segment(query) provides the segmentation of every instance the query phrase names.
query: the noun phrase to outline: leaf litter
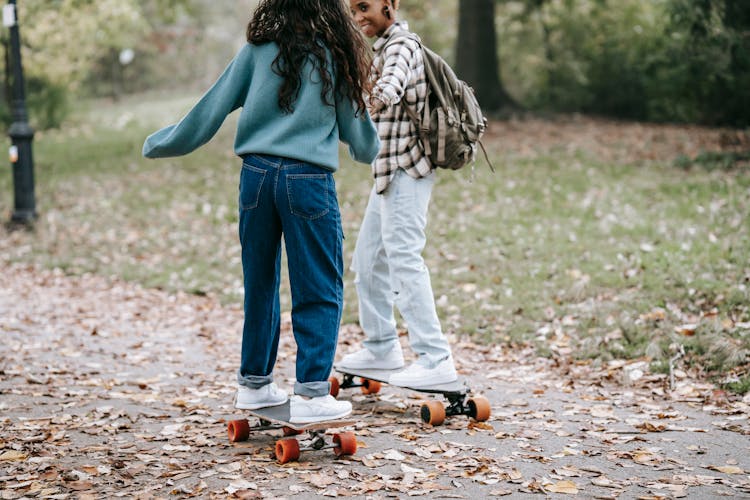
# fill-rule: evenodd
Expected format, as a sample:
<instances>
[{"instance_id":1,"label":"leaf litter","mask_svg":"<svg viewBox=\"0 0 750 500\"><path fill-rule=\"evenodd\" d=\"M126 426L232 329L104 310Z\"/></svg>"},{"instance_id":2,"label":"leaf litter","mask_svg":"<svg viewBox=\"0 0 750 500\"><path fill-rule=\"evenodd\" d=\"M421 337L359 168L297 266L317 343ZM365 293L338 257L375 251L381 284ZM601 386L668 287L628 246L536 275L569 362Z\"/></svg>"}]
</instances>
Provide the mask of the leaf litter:
<instances>
[{"instance_id":1,"label":"leaf litter","mask_svg":"<svg viewBox=\"0 0 750 500\"><path fill-rule=\"evenodd\" d=\"M535 494L580 495L603 498L634 495L644 498L678 498L691 494L750 494L750 431L748 402L736 396L716 400L714 386L685 377L670 391L665 379L642 365L643 375L625 385L620 382L632 362L615 360L606 364L538 358L532 345L478 345L466 338L451 338L460 372L493 403L490 421L479 423L458 416L435 428L420 423L418 407L426 396L386 386L379 395L341 394L354 402L359 453L340 459L324 451L303 454L299 462L279 466L273 457L274 433L260 434L243 443L230 444L226 437L226 421L239 415L231 408L242 315L241 308L222 306L212 298L168 293L91 275L71 277L63 273L10 264L5 266L0 297L0 331L3 335L0 371L0 498L202 497L211 498L259 498L301 495L386 498L398 495L461 498ZM285 314L276 381L287 388L293 384L294 348L289 317ZM357 325L345 325L341 331L340 353L357 346L362 338Z\"/></svg>"}]
</instances>

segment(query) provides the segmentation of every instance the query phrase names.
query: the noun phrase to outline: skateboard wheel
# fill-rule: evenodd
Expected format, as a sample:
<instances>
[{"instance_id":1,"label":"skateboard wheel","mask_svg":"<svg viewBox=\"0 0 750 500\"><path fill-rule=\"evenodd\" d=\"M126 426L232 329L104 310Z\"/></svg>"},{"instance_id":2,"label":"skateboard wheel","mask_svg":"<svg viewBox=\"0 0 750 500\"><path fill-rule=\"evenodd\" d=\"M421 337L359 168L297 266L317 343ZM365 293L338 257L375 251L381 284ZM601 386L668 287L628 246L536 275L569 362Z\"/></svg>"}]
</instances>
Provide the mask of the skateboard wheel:
<instances>
[{"instance_id":1,"label":"skateboard wheel","mask_svg":"<svg viewBox=\"0 0 750 500\"><path fill-rule=\"evenodd\" d=\"M245 418L240 420L233 420L228 422L228 437L230 442L238 442L245 441L249 438L250 430L249 422Z\"/></svg>"},{"instance_id":2,"label":"skateboard wheel","mask_svg":"<svg viewBox=\"0 0 750 500\"><path fill-rule=\"evenodd\" d=\"M468 400L469 416L475 420L481 422L488 420L490 416L491 410L489 401L484 397L479 396Z\"/></svg>"},{"instance_id":3,"label":"skateboard wheel","mask_svg":"<svg viewBox=\"0 0 750 500\"><path fill-rule=\"evenodd\" d=\"M293 438L286 438L277 441L275 445L275 453L277 460L280 464L298 460L300 455L300 450L298 441Z\"/></svg>"},{"instance_id":4,"label":"skateboard wheel","mask_svg":"<svg viewBox=\"0 0 750 500\"><path fill-rule=\"evenodd\" d=\"M337 456L348 455L355 455L357 448L356 436L351 432L344 432L342 433L333 434L334 452Z\"/></svg>"},{"instance_id":5,"label":"skateboard wheel","mask_svg":"<svg viewBox=\"0 0 750 500\"><path fill-rule=\"evenodd\" d=\"M330 376L332 377L329 377L330 388L329 392L333 397L337 397L339 393L340 388L340 384L338 378L334 376Z\"/></svg>"},{"instance_id":6,"label":"skateboard wheel","mask_svg":"<svg viewBox=\"0 0 750 500\"><path fill-rule=\"evenodd\" d=\"M375 394L379 392L381 388L381 383L377 381L368 379L362 379L362 383L361 390L363 394Z\"/></svg>"},{"instance_id":7,"label":"skateboard wheel","mask_svg":"<svg viewBox=\"0 0 750 500\"><path fill-rule=\"evenodd\" d=\"M441 425L444 421L446 416L443 404L438 401L430 401L423 404L421 407L420 415L423 422L436 426Z\"/></svg>"},{"instance_id":8,"label":"skateboard wheel","mask_svg":"<svg viewBox=\"0 0 750 500\"><path fill-rule=\"evenodd\" d=\"M304 431L291 428L292 427L283 426L282 431L284 436L293 436L302 434Z\"/></svg>"}]
</instances>

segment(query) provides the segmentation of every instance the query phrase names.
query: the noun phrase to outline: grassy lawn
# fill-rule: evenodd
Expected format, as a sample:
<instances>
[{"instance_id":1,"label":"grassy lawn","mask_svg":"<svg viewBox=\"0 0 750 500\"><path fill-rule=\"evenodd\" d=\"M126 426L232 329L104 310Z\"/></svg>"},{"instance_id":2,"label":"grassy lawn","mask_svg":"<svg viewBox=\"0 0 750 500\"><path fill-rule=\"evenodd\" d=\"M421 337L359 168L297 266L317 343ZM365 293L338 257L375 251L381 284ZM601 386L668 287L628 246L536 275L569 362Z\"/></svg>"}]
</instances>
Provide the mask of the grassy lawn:
<instances>
[{"instance_id":1,"label":"grassy lawn","mask_svg":"<svg viewBox=\"0 0 750 500\"><path fill-rule=\"evenodd\" d=\"M426 258L445 331L489 342L536 342L542 354L605 362L614 359L648 357L655 369L662 369L680 344L687 350L682 366L712 375L738 392L747 391L750 341L750 174L745 165L730 169L701 167L676 157L642 161L615 160L586 147L550 146L523 155L489 136L486 143L497 172L492 174L480 160L474 173L440 171L432 202ZM215 295L228 303L242 301L241 271L237 226L237 190L240 162L232 153L234 122L230 119L211 143L188 157L154 161L141 158L141 144L148 133L177 119L196 97L154 95L115 104L89 102L64 129L36 134L34 145L37 200L40 219L35 232L0 230L0 248L5 262L27 262L61 269L73 274L89 272L120 277L154 287ZM336 175L345 230L345 258L349 261L371 184L368 165L355 164L342 152L342 167ZM0 211L6 219L12 207L12 179L8 170L0 178ZM356 298L351 273L347 272L344 322L356 322ZM291 302L285 286L281 306L288 311Z\"/></svg>"}]
</instances>

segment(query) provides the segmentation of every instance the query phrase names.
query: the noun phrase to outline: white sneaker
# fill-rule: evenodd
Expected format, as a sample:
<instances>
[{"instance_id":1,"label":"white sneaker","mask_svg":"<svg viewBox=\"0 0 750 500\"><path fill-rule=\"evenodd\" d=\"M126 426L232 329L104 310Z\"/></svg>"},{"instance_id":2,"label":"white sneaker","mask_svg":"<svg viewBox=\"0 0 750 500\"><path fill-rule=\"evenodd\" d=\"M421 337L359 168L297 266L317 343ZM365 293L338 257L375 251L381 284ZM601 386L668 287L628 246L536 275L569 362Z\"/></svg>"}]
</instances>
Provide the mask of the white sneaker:
<instances>
[{"instance_id":1,"label":"white sneaker","mask_svg":"<svg viewBox=\"0 0 750 500\"><path fill-rule=\"evenodd\" d=\"M287 401L288 397L287 393L280 389L273 383L270 383L266 385L256 389L254 389L241 385L238 388L235 403L235 408L252 410L266 407L275 406L283 404Z\"/></svg>"},{"instance_id":2,"label":"white sneaker","mask_svg":"<svg viewBox=\"0 0 750 500\"><path fill-rule=\"evenodd\" d=\"M328 395L306 399L298 395L294 395L290 401L290 423L312 423L342 418L350 414L352 410L352 406L350 402L346 401L338 401L333 396Z\"/></svg>"},{"instance_id":3,"label":"white sneaker","mask_svg":"<svg viewBox=\"0 0 750 500\"><path fill-rule=\"evenodd\" d=\"M452 357L450 357L441 362L433 368L427 368L417 363L413 363L403 371L393 374L388 378L391 385L406 387L420 387L448 383L456 381L458 377L454 365Z\"/></svg>"},{"instance_id":4,"label":"white sneaker","mask_svg":"<svg viewBox=\"0 0 750 500\"><path fill-rule=\"evenodd\" d=\"M404 360L400 345L396 344L385 356L379 357L372 353L369 349L365 348L353 353L347 354L336 364L342 368L357 369L382 369L389 370L402 368L404 365Z\"/></svg>"}]
</instances>

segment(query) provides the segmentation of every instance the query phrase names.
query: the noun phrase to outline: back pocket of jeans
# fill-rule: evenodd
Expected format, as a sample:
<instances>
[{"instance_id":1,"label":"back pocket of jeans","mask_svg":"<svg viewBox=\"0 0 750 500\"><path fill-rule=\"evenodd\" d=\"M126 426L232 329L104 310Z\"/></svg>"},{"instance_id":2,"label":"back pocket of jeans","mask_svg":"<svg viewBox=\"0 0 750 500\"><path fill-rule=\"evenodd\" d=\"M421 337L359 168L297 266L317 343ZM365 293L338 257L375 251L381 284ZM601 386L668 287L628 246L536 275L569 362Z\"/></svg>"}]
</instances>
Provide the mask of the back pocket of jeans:
<instances>
[{"instance_id":1,"label":"back pocket of jeans","mask_svg":"<svg viewBox=\"0 0 750 500\"><path fill-rule=\"evenodd\" d=\"M288 175L286 179L289 202L289 207L292 214L307 219L316 219L324 216L330 211L329 202L329 192L330 174L296 174L294 175Z\"/></svg>"},{"instance_id":2,"label":"back pocket of jeans","mask_svg":"<svg viewBox=\"0 0 750 500\"><path fill-rule=\"evenodd\" d=\"M240 210L248 210L256 208L258 204L261 190L265 176L266 171L247 164L243 164L240 181L239 192L239 200Z\"/></svg>"}]
</instances>

